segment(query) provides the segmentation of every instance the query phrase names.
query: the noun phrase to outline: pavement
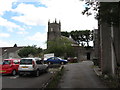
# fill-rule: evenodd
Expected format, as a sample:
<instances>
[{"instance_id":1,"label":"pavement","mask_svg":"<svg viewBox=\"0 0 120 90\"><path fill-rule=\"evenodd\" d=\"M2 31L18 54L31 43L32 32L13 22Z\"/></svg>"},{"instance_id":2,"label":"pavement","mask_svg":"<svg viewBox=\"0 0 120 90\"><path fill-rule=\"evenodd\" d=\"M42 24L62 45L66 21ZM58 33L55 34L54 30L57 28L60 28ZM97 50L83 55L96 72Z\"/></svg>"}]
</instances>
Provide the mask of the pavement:
<instances>
[{"instance_id":1,"label":"pavement","mask_svg":"<svg viewBox=\"0 0 120 90\"><path fill-rule=\"evenodd\" d=\"M82 61L82 62L70 64L68 64L64 66L65 70L65 71L58 85L58 88L107 88L103 83L98 76L102 75L101 74L101 73L98 67L93 67L93 62L91 61Z\"/></svg>"}]
</instances>

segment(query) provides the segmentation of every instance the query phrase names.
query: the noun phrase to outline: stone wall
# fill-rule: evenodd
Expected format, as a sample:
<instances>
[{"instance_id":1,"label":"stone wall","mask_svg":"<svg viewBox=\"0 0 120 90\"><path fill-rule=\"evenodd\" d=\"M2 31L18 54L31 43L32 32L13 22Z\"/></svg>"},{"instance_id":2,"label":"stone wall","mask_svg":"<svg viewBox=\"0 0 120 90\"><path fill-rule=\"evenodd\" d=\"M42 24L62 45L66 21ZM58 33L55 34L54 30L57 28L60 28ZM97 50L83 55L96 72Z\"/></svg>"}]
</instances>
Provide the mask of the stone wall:
<instances>
[{"instance_id":1,"label":"stone wall","mask_svg":"<svg viewBox=\"0 0 120 90\"><path fill-rule=\"evenodd\" d=\"M114 76L116 72L116 68L117 68L119 64L120 66L120 20L118 19L119 26L118 23L116 26L114 23L112 24L111 25L104 22L102 22L99 20L98 36L98 45L97 43L98 47L95 49L98 49L98 58L100 62L100 64L99 64L101 68L103 74L108 74ZM100 10L100 14L101 16L101 11L103 10ZM119 15L120 12L118 12L119 16L120 14ZM101 4L102 6L102 3Z\"/></svg>"},{"instance_id":2,"label":"stone wall","mask_svg":"<svg viewBox=\"0 0 120 90\"><path fill-rule=\"evenodd\" d=\"M103 73L108 74L109 73L110 75L112 71L111 67L112 65L112 63L111 60L112 62L111 58L112 60L111 54L112 56L111 49L111 28L112 27L108 26L109 25L105 23L101 23L100 28L100 35L101 49L101 68Z\"/></svg>"},{"instance_id":3,"label":"stone wall","mask_svg":"<svg viewBox=\"0 0 120 90\"><path fill-rule=\"evenodd\" d=\"M79 61L92 60L94 56L94 49L93 48L87 49L83 47L79 46L75 46L77 47L74 47L76 52L77 52L77 56L78 60ZM89 54L88 56L86 55ZM90 54L90 59L89 57Z\"/></svg>"},{"instance_id":4,"label":"stone wall","mask_svg":"<svg viewBox=\"0 0 120 90\"><path fill-rule=\"evenodd\" d=\"M48 30L47 37L48 35L47 40L49 41L53 40L57 38L61 37L61 27L60 23L57 23L56 21L52 23L48 22Z\"/></svg>"}]
</instances>

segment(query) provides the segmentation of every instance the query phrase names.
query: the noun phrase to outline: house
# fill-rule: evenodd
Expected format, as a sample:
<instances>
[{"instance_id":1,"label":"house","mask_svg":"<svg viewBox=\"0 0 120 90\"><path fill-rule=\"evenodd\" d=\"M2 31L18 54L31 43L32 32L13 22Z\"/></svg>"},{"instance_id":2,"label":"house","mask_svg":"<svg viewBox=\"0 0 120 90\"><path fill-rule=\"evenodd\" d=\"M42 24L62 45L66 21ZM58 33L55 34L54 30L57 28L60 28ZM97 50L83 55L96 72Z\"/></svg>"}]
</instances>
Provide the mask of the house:
<instances>
[{"instance_id":1,"label":"house","mask_svg":"<svg viewBox=\"0 0 120 90\"><path fill-rule=\"evenodd\" d=\"M3 60L3 59L12 58L20 58L19 54L18 56L18 51L24 47L17 47L16 43L13 47L0 47L0 62L4 61Z\"/></svg>"}]
</instances>

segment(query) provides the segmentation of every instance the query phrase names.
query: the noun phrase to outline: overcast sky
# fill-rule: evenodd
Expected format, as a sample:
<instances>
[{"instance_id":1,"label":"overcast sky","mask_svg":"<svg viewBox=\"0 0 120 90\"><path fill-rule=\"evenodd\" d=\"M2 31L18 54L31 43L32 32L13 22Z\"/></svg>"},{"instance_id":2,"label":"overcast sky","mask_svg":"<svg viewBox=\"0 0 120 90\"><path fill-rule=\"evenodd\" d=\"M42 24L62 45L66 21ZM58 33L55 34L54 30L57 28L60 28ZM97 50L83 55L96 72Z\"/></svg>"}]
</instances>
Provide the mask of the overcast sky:
<instances>
[{"instance_id":1,"label":"overcast sky","mask_svg":"<svg viewBox=\"0 0 120 90\"><path fill-rule=\"evenodd\" d=\"M47 39L47 38L48 22L49 18L52 23L56 17L57 21L61 20L61 30L64 31L80 30L84 30L88 29L91 30L97 28L97 20L94 19L94 16L90 16L88 17L84 15L81 14L81 13L84 9L85 6L84 3L79 0L0 0L0 47L12 46L16 43L18 46L37 45L37 46L42 48L46 48L46 44L45 43Z\"/></svg>"}]
</instances>

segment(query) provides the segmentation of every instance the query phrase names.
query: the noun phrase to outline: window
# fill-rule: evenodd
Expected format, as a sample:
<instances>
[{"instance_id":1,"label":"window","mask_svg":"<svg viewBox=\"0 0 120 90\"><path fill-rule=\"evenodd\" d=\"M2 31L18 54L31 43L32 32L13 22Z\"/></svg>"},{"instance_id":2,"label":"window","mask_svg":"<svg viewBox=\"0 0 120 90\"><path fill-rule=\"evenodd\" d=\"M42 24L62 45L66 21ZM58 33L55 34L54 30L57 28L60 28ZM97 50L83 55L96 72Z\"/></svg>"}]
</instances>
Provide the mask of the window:
<instances>
[{"instance_id":1,"label":"window","mask_svg":"<svg viewBox=\"0 0 120 90\"><path fill-rule=\"evenodd\" d=\"M54 60L54 57L50 58L50 59Z\"/></svg>"},{"instance_id":2,"label":"window","mask_svg":"<svg viewBox=\"0 0 120 90\"><path fill-rule=\"evenodd\" d=\"M12 61L15 63L13 64L19 64L19 61L17 60Z\"/></svg>"},{"instance_id":3,"label":"window","mask_svg":"<svg viewBox=\"0 0 120 90\"><path fill-rule=\"evenodd\" d=\"M51 31L53 31L53 28L51 28Z\"/></svg>"},{"instance_id":4,"label":"window","mask_svg":"<svg viewBox=\"0 0 120 90\"><path fill-rule=\"evenodd\" d=\"M9 60L5 60L4 62L3 60L3 65L6 64L10 64L12 62Z\"/></svg>"},{"instance_id":5,"label":"window","mask_svg":"<svg viewBox=\"0 0 120 90\"><path fill-rule=\"evenodd\" d=\"M38 64L42 64L42 61L38 60L35 62Z\"/></svg>"},{"instance_id":6,"label":"window","mask_svg":"<svg viewBox=\"0 0 120 90\"><path fill-rule=\"evenodd\" d=\"M58 58L56 57L53 59L58 60Z\"/></svg>"},{"instance_id":7,"label":"window","mask_svg":"<svg viewBox=\"0 0 120 90\"><path fill-rule=\"evenodd\" d=\"M32 59L22 59L20 62L20 64L32 64Z\"/></svg>"}]
</instances>

